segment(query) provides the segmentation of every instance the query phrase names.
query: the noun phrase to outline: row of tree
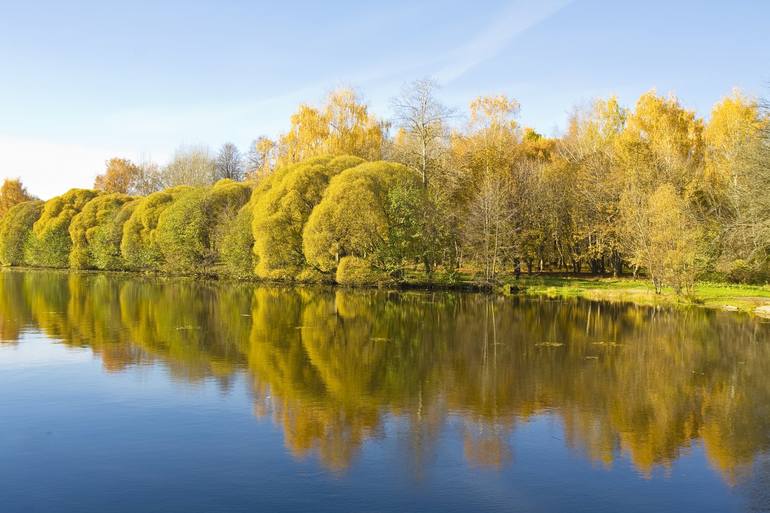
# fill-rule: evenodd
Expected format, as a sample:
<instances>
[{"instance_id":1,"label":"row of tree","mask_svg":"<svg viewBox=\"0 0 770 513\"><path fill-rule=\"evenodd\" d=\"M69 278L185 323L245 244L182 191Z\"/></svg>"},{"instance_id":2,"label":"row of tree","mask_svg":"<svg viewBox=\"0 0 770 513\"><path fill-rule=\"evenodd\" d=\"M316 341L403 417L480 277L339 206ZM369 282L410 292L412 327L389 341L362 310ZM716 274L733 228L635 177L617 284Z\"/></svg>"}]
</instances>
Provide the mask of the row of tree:
<instances>
[{"instance_id":1,"label":"row of tree","mask_svg":"<svg viewBox=\"0 0 770 513\"><path fill-rule=\"evenodd\" d=\"M109 269L149 269L191 273L222 271L241 277L318 280L336 277L339 282L352 283L399 279L407 269L421 267L427 274L469 271L485 281L495 281L501 272L546 271L606 273L643 272L660 289L665 283L685 293L701 275L739 281L767 281L770 244L770 119L759 103L735 91L715 106L707 123L673 98L646 92L630 110L611 98L575 110L563 136L548 138L518 123L519 104L506 96L480 97L472 102L465 118L438 102L435 83L422 80L406 86L393 101L393 120L378 120L352 90L334 91L320 108L303 104L291 118L290 130L276 139L258 138L244 158L233 144L225 144L214 158L204 148L182 148L165 168L113 158L96 181L94 191L75 190L46 202L26 202L8 210L0 225L0 259L4 264ZM0 190L0 207L29 198L17 192L9 202Z\"/></svg>"}]
</instances>

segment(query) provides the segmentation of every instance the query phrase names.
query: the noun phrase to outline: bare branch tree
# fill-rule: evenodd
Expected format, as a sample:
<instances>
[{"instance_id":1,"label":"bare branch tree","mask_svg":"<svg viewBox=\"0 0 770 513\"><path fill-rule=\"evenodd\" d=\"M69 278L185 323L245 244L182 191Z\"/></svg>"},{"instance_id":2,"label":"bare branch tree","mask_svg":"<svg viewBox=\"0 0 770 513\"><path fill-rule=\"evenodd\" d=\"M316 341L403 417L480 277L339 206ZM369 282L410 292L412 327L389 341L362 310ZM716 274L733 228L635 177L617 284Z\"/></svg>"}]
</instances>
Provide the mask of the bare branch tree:
<instances>
[{"instance_id":1,"label":"bare branch tree","mask_svg":"<svg viewBox=\"0 0 770 513\"><path fill-rule=\"evenodd\" d=\"M402 159L406 164L416 168L421 175L423 186L428 187L430 176L447 134L446 124L453 112L437 100L434 94L438 86L435 81L428 79L421 79L404 86L399 96L393 99L391 103L395 114L395 126L400 129L398 137L403 139L400 148L403 154Z\"/></svg>"},{"instance_id":2,"label":"bare branch tree","mask_svg":"<svg viewBox=\"0 0 770 513\"><path fill-rule=\"evenodd\" d=\"M220 149L217 155L216 162L216 170L215 179L229 179L239 181L243 180L243 164L241 154L235 144L227 142Z\"/></svg>"}]
</instances>

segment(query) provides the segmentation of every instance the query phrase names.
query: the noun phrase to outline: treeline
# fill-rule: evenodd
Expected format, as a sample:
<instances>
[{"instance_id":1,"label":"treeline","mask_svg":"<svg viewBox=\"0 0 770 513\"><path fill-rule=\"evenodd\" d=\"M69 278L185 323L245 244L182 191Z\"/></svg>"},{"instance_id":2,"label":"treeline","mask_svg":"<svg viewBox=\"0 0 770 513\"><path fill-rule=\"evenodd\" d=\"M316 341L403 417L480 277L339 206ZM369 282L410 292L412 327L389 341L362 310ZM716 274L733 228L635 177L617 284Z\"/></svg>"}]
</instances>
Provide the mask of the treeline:
<instances>
[{"instance_id":1,"label":"treeline","mask_svg":"<svg viewBox=\"0 0 770 513\"><path fill-rule=\"evenodd\" d=\"M367 283L401 279L419 269L431 279L453 280L466 273L492 283L503 273L553 271L602 274L643 273L660 289L664 284L686 294L698 278L765 283L770 275L770 117L757 101L735 92L715 105L707 123L673 98L646 92L630 110L611 97L574 110L565 134L550 139L518 123L519 103L502 95L473 100L465 117L438 102L434 83L420 80L405 87L393 101L393 119L378 120L352 90L333 91L321 107L302 105L292 117L290 129L274 141L261 136L244 156L230 143L213 156L204 148L181 148L166 167L114 158L91 190L74 190L46 202L24 201L7 210L0 223L0 261L5 265L227 274L235 277L347 283Z\"/></svg>"}]
</instances>

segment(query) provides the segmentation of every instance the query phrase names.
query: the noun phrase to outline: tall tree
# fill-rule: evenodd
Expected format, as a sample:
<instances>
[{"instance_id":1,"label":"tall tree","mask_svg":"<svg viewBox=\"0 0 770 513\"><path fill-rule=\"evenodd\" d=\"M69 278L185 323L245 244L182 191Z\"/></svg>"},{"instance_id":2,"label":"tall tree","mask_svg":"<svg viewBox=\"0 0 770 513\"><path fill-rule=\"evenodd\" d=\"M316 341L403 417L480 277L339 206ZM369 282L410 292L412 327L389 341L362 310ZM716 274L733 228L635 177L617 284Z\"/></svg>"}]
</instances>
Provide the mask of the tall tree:
<instances>
[{"instance_id":1,"label":"tall tree","mask_svg":"<svg viewBox=\"0 0 770 513\"><path fill-rule=\"evenodd\" d=\"M216 172L215 179L229 179L239 181L243 180L243 161L239 150L233 143L227 142L220 149L216 158Z\"/></svg>"},{"instance_id":2,"label":"tall tree","mask_svg":"<svg viewBox=\"0 0 770 513\"><path fill-rule=\"evenodd\" d=\"M215 160L211 158L208 148L204 146L188 146L178 148L171 162L167 165L163 171L164 181L167 186L171 187L181 185L190 185L194 186L209 185L215 181L216 171L216 164Z\"/></svg>"},{"instance_id":3,"label":"tall tree","mask_svg":"<svg viewBox=\"0 0 770 513\"><path fill-rule=\"evenodd\" d=\"M138 169L138 173L132 185L129 189L128 193L132 195L146 196L155 192L162 190L166 185L163 171L158 164L149 159L145 159L137 165Z\"/></svg>"},{"instance_id":4,"label":"tall tree","mask_svg":"<svg viewBox=\"0 0 770 513\"><path fill-rule=\"evenodd\" d=\"M521 186L514 181L514 166L518 155L517 148L521 141L521 130L515 119L519 108L518 102L503 95L477 98L470 103L470 121L465 133L455 134L452 140L454 160L463 171L463 183L468 195L468 210L465 220L464 240L469 253L482 264L485 280L494 279L504 256L509 256L514 246L516 205L514 197Z\"/></svg>"},{"instance_id":5,"label":"tall tree","mask_svg":"<svg viewBox=\"0 0 770 513\"><path fill-rule=\"evenodd\" d=\"M12 179L6 178L0 188L0 217L17 204L34 199L33 196L28 193L26 189L18 178Z\"/></svg>"},{"instance_id":6,"label":"tall tree","mask_svg":"<svg viewBox=\"0 0 770 513\"><path fill-rule=\"evenodd\" d=\"M258 180L267 176L276 167L277 153L278 146L273 140L265 136L261 136L252 142L246 155L246 175L249 180Z\"/></svg>"},{"instance_id":7,"label":"tall tree","mask_svg":"<svg viewBox=\"0 0 770 513\"><path fill-rule=\"evenodd\" d=\"M435 81L428 79L421 79L404 86L400 94L391 101L394 114L395 125L399 130L396 147L397 159L419 171L424 188L427 187L445 149L448 134L447 123L452 114L451 110L439 102L434 95L438 87Z\"/></svg>"},{"instance_id":8,"label":"tall tree","mask_svg":"<svg viewBox=\"0 0 770 513\"><path fill-rule=\"evenodd\" d=\"M94 182L94 189L100 190L111 193L128 193L134 186L141 173L139 167L128 159L116 158L112 158L106 162L106 169L104 173L97 176Z\"/></svg>"},{"instance_id":9,"label":"tall tree","mask_svg":"<svg viewBox=\"0 0 770 513\"><path fill-rule=\"evenodd\" d=\"M382 156L387 127L368 112L367 106L353 90L343 88L330 93L321 109L303 104L291 118L291 129L279 139L279 164L295 163L311 157L325 155L351 155L370 160L379 160Z\"/></svg>"}]
</instances>

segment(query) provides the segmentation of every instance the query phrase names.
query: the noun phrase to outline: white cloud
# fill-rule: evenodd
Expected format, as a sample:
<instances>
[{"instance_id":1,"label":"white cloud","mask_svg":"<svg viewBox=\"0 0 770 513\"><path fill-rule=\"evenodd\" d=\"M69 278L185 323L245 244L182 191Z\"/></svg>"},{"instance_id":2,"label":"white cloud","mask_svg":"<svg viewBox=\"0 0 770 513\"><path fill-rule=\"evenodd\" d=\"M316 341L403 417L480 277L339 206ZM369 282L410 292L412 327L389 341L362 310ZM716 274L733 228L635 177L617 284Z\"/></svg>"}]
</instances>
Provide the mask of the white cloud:
<instances>
[{"instance_id":1,"label":"white cloud","mask_svg":"<svg viewBox=\"0 0 770 513\"><path fill-rule=\"evenodd\" d=\"M132 156L112 149L65 143L38 139L9 136L0 134L0 172L3 178L12 178L19 177L31 193L43 199L47 199L75 187L90 187L96 175L103 171L106 160L116 156Z\"/></svg>"}]
</instances>

